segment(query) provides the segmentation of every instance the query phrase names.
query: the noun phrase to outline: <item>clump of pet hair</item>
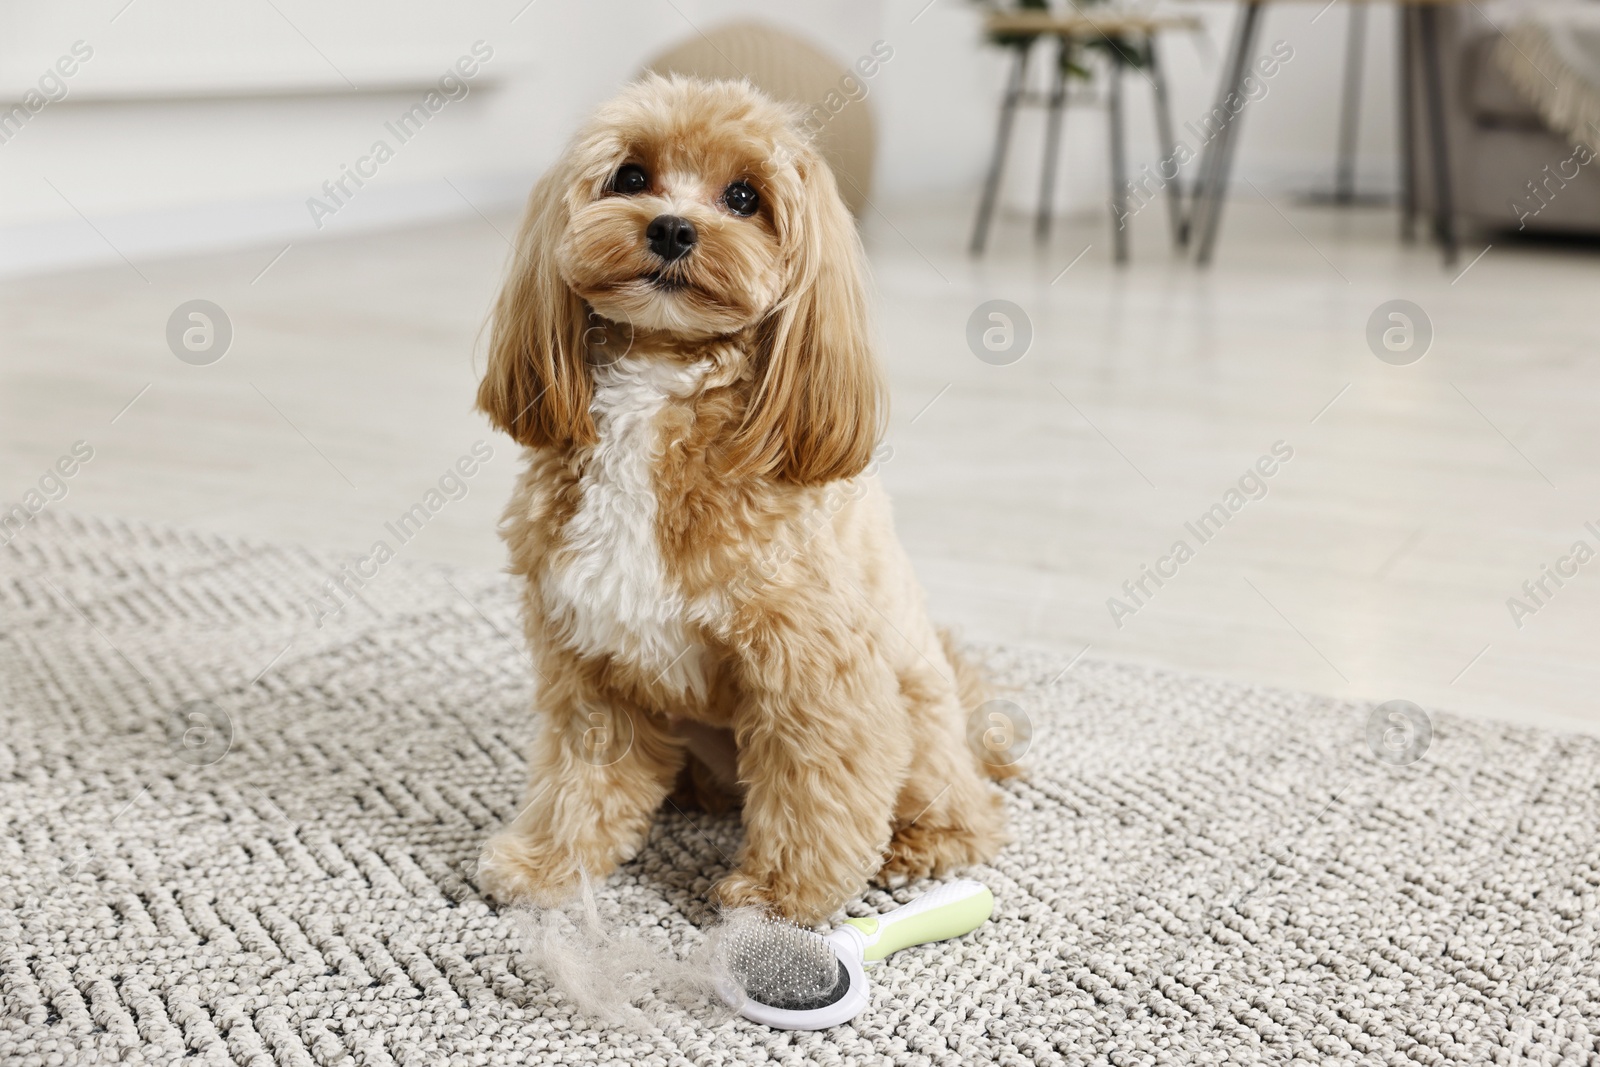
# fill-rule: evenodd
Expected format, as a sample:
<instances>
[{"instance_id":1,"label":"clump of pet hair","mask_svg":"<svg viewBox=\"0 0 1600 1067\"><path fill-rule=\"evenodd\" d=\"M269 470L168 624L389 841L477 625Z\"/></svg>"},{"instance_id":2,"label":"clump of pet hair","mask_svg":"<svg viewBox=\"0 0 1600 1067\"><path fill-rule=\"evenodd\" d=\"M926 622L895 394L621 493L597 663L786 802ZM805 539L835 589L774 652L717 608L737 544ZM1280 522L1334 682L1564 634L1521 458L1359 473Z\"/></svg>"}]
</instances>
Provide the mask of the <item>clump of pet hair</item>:
<instances>
[{"instance_id":1,"label":"clump of pet hair","mask_svg":"<svg viewBox=\"0 0 1600 1067\"><path fill-rule=\"evenodd\" d=\"M646 931L626 928L612 904L603 917L590 880L584 876L578 897L558 907L516 910L523 959L542 972L575 1008L595 1022L648 1033L682 1021L682 1013L707 1025L718 1025L734 1015L717 992L709 945L705 940L680 956L664 936L650 937Z\"/></svg>"}]
</instances>

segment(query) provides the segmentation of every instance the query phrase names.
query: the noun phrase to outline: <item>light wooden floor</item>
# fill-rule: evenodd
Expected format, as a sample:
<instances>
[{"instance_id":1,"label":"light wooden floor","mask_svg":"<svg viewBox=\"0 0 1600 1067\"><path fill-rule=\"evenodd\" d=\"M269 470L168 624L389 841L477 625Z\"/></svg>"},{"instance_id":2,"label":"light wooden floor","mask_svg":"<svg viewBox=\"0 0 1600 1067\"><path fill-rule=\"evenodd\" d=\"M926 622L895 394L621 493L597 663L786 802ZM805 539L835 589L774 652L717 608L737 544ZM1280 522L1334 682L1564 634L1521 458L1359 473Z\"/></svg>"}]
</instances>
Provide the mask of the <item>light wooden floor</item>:
<instances>
[{"instance_id":1,"label":"light wooden floor","mask_svg":"<svg viewBox=\"0 0 1600 1067\"><path fill-rule=\"evenodd\" d=\"M1380 700L1398 698L1524 722L1600 731L1595 646L1600 633L1600 561L1585 566L1517 629L1506 602L1580 539L1600 549L1600 475L1593 457L1600 446L1600 252L1496 246L1457 279L1482 240L1448 273L1425 248L1398 245L1391 214L1302 209L1257 201L1231 204L1219 262L1206 274L1169 256L1155 207L1136 219L1135 263L1115 270L1101 220L1069 222L1045 251L1035 251L1020 220L1005 220L987 260L963 255L969 203L887 204L865 224L879 295L882 349L894 390L893 458L882 471L938 616L971 637L1036 644L1060 654L1135 659L1270 684ZM501 234L477 218L455 224L333 242L174 261L126 266L6 283L0 297L0 501L13 502L80 438L96 449L57 507L331 546L359 555L481 438L496 455L403 551L410 557L493 567L503 558L492 529L516 464L512 448L471 412L474 342L506 249ZM1280 439L1294 459L1120 629L1105 602L1189 533L1184 529ZM207 368L181 364L165 347L165 320L178 303L201 296L226 308L236 334L227 357ZM1416 301L1437 332L1428 356L1410 367L1380 363L1364 341L1370 312L1393 297ZM965 343L968 315L990 297L1023 306L1036 332L1030 352L1009 367L980 363Z\"/></svg>"}]
</instances>

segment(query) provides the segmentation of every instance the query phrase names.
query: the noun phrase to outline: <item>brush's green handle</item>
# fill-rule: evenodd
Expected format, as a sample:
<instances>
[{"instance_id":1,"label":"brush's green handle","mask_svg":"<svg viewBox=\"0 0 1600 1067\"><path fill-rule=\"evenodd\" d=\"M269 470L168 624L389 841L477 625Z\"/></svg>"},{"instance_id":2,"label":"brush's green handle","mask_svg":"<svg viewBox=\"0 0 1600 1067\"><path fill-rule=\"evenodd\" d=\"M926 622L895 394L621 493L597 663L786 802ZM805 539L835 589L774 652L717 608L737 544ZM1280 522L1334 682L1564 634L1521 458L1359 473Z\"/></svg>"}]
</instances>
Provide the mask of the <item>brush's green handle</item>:
<instances>
[{"instance_id":1,"label":"brush's green handle","mask_svg":"<svg viewBox=\"0 0 1600 1067\"><path fill-rule=\"evenodd\" d=\"M993 910L993 896L987 887L973 880L958 880L938 887L886 915L844 920L862 934L866 945L864 959L868 962L877 961L899 949L960 936L972 931L989 918Z\"/></svg>"}]
</instances>

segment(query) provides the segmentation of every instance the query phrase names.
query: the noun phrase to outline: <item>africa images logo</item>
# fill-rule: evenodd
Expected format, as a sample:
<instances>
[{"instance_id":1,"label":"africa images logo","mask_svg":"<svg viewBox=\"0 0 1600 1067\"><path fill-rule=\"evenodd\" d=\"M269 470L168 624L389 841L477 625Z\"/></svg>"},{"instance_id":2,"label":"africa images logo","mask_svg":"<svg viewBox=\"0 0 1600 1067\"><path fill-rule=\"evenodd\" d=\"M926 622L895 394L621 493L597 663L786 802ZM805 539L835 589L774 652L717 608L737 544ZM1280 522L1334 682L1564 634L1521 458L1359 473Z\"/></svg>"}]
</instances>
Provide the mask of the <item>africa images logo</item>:
<instances>
[{"instance_id":1,"label":"africa images logo","mask_svg":"<svg viewBox=\"0 0 1600 1067\"><path fill-rule=\"evenodd\" d=\"M1138 614L1167 582L1177 577L1181 567L1194 558L1199 548L1213 540L1227 523L1250 503L1264 499L1269 493L1269 479L1293 458L1294 448L1285 441L1279 440L1249 468L1224 493L1221 500L1184 525L1185 530L1194 540L1193 546L1187 537L1177 539L1167 553L1150 564L1143 564L1138 575L1121 584L1126 599L1113 596L1107 599L1107 607L1116 628L1121 629L1126 618Z\"/></svg>"},{"instance_id":2,"label":"africa images logo","mask_svg":"<svg viewBox=\"0 0 1600 1067\"><path fill-rule=\"evenodd\" d=\"M469 55L463 55L439 77L434 87L393 120L384 123L384 128L394 142L383 136L373 142L367 153L357 158L353 164L340 164L340 174L322 183L323 197L311 197L305 202L312 221L318 230L324 227L326 218L338 214L368 181L377 177L379 168L393 159L398 149L419 134L429 121L450 103L465 99L471 91L470 81L493 56L493 47L480 39L472 44Z\"/></svg>"}]
</instances>

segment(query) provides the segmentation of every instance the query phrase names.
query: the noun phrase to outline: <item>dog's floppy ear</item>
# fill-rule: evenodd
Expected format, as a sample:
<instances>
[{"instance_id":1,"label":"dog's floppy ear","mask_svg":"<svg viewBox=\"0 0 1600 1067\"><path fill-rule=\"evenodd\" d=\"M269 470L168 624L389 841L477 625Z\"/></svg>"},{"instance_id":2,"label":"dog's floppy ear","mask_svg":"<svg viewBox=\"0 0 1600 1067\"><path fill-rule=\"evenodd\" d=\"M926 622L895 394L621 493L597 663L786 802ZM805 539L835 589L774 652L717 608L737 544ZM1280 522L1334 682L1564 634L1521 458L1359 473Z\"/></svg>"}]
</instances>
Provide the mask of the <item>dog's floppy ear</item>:
<instances>
[{"instance_id":1,"label":"dog's floppy ear","mask_svg":"<svg viewBox=\"0 0 1600 1067\"><path fill-rule=\"evenodd\" d=\"M589 410L592 388L585 356L585 305L559 275L554 256L565 229L569 213L565 198L569 180L565 160L551 169L536 185L530 196L507 278L494 309L488 367L477 394L477 405L497 427L525 446L542 447L590 443L597 435Z\"/></svg>"},{"instance_id":2,"label":"dog's floppy ear","mask_svg":"<svg viewBox=\"0 0 1600 1067\"><path fill-rule=\"evenodd\" d=\"M807 486L857 475L869 462L884 421L884 390L872 352L860 241L826 162L810 148L801 148L793 161L799 187L781 202L774 221L791 266L785 295L757 330L756 387L734 448L744 467Z\"/></svg>"}]
</instances>

